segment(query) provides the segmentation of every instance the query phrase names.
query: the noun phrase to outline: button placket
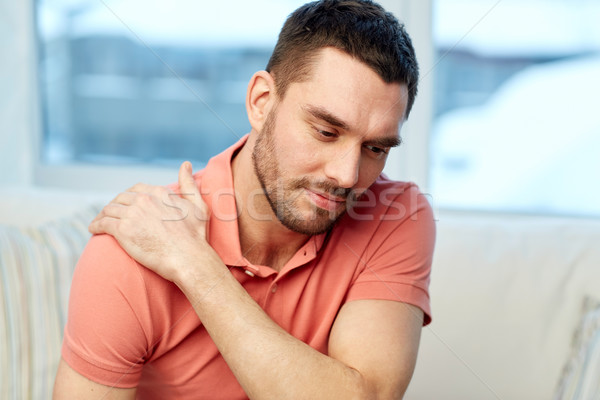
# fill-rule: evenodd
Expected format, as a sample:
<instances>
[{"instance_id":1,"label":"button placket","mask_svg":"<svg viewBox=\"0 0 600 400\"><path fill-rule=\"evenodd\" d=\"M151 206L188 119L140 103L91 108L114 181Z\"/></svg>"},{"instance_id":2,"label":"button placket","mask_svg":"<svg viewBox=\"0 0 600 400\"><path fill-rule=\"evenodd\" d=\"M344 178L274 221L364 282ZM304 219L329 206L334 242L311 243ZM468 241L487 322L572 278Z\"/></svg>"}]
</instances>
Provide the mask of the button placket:
<instances>
[{"instance_id":1,"label":"button placket","mask_svg":"<svg viewBox=\"0 0 600 400\"><path fill-rule=\"evenodd\" d=\"M266 300L266 304L269 304L274 296L279 290L280 281L276 278L274 278L271 282L266 291L265 296Z\"/></svg>"},{"instance_id":2,"label":"button placket","mask_svg":"<svg viewBox=\"0 0 600 400\"><path fill-rule=\"evenodd\" d=\"M281 300L280 287L280 281L274 278L266 289L264 293L265 299L263 308L272 319L277 322L282 318L282 307Z\"/></svg>"}]
</instances>

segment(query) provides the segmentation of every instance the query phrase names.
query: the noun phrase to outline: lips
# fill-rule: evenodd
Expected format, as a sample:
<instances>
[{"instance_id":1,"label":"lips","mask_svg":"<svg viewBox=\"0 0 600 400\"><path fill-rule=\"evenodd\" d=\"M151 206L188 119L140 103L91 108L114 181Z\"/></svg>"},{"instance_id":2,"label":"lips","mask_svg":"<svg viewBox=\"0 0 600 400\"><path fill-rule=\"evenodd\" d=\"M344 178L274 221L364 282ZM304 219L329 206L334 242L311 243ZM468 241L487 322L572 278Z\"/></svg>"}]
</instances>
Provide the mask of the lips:
<instances>
[{"instance_id":1,"label":"lips","mask_svg":"<svg viewBox=\"0 0 600 400\"><path fill-rule=\"evenodd\" d=\"M308 189L306 189L307 194L312 201L317 207L330 211L334 211L338 209L346 203L346 199L338 196L333 195L330 193L319 192Z\"/></svg>"}]
</instances>

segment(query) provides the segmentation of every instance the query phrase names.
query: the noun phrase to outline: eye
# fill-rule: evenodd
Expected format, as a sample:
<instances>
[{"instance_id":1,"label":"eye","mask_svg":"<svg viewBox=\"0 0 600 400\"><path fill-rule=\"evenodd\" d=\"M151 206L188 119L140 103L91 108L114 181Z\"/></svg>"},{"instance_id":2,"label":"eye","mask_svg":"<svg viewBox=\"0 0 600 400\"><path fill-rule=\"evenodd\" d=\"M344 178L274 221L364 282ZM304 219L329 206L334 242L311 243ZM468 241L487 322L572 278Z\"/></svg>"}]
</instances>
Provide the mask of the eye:
<instances>
[{"instance_id":1,"label":"eye","mask_svg":"<svg viewBox=\"0 0 600 400\"><path fill-rule=\"evenodd\" d=\"M336 134L328 131L322 130L317 129L317 131L320 135L325 137L327 138L331 138L336 137Z\"/></svg>"},{"instance_id":2,"label":"eye","mask_svg":"<svg viewBox=\"0 0 600 400\"><path fill-rule=\"evenodd\" d=\"M388 154L389 150L389 148L383 148L375 146L367 145L365 145L365 148L369 150L371 152L376 155L379 155Z\"/></svg>"}]
</instances>

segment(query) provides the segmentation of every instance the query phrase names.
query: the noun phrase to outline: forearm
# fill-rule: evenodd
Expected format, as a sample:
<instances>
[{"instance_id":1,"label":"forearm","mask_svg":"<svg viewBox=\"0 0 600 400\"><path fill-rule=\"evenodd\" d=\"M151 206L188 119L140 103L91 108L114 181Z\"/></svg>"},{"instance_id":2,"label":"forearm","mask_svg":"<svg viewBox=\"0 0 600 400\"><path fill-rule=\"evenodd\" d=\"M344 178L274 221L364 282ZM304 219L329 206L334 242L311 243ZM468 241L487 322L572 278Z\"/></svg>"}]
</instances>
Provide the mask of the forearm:
<instances>
[{"instance_id":1,"label":"forearm","mask_svg":"<svg viewBox=\"0 0 600 400\"><path fill-rule=\"evenodd\" d=\"M321 353L287 333L268 316L229 272L224 268L225 273L220 274L220 278L210 282L190 274L178 284L192 304L200 319L239 382L251 399L315 399L319 398L338 399L369 398L369 388L360 373L339 361Z\"/></svg>"}]
</instances>

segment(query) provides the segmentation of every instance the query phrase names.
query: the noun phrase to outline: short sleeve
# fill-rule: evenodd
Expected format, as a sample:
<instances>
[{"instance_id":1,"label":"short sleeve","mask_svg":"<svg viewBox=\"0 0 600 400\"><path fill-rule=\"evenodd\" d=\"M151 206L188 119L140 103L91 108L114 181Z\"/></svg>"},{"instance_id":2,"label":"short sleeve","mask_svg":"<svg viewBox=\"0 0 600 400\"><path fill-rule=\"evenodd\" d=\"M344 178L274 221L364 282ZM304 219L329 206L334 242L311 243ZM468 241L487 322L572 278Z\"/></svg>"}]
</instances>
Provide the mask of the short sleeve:
<instances>
[{"instance_id":1,"label":"short sleeve","mask_svg":"<svg viewBox=\"0 0 600 400\"><path fill-rule=\"evenodd\" d=\"M95 382L106 385L123 388L136 387L140 377L143 364L148 355L152 336L146 290L140 270L141 266L125 253L112 236L104 235L96 235L91 238L80 258L75 270L70 293L68 316L63 339L62 356L69 366L82 375Z\"/></svg>"},{"instance_id":2,"label":"short sleeve","mask_svg":"<svg viewBox=\"0 0 600 400\"><path fill-rule=\"evenodd\" d=\"M435 240L435 222L431 207L426 197L419 192L417 187L413 185L387 204L388 208L381 217L376 229L371 238L362 257L364 261L361 272L353 283L347 296L347 301L362 299L377 299L401 301L419 307L425 314L423 325L431 323L431 313L429 291L430 276Z\"/></svg>"}]
</instances>

